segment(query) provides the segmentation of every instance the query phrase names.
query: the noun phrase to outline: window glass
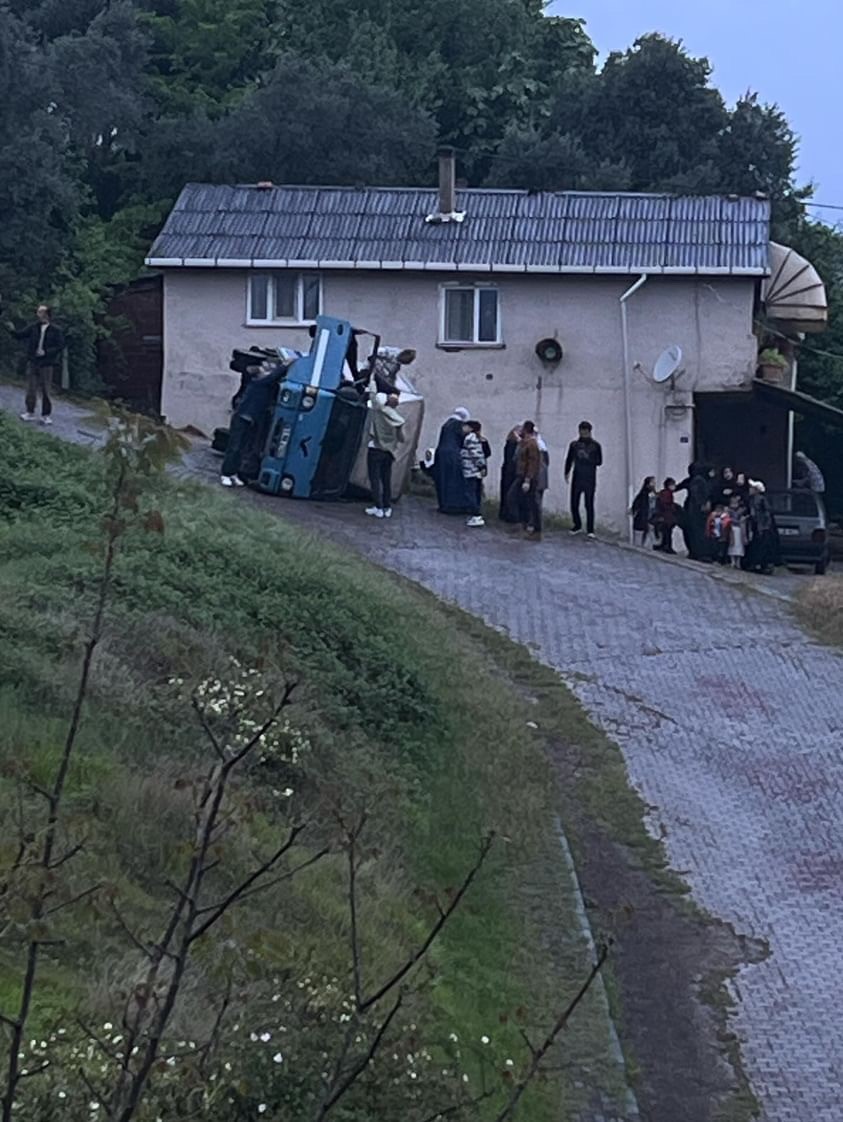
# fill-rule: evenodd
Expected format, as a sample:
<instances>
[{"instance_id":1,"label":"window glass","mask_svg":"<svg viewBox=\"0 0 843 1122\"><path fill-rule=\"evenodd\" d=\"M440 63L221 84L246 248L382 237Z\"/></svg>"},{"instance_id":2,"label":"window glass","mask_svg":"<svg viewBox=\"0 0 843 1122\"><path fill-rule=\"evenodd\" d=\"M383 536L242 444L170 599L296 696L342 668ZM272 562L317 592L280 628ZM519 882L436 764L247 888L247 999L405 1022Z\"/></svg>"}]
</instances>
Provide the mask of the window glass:
<instances>
[{"instance_id":1,"label":"window glass","mask_svg":"<svg viewBox=\"0 0 843 1122\"><path fill-rule=\"evenodd\" d=\"M250 318L256 320L268 319L268 300L269 278L264 275L255 275L250 278Z\"/></svg>"},{"instance_id":2,"label":"window glass","mask_svg":"<svg viewBox=\"0 0 843 1122\"><path fill-rule=\"evenodd\" d=\"M293 273L279 273L274 276L274 319L290 319L294 320L298 318L296 303L297 275Z\"/></svg>"},{"instance_id":3,"label":"window glass","mask_svg":"<svg viewBox=\"0 0 843 1122\"><path fill-rule=\"evenodd\" d=\"M320 282L318 274L304 274L302 278L302 319L307 320L314 320L320 313Z\"/></svg>"},{"instance_id":4,"label":"window glass","mask_svg":"<svg viewBox=\"0 0 843 1122\"><path fill-rule=\"evenodd\" d=\"M445 341L469 342L474 341L474 291L469 289L445 289Z\"/></svg>"},{"instance_id":5,"label":"window glass","mask_svg":"<svg viewBox=\"0 0 843 1122\"><path fill-rule=\"evenodd\" d=\"M478 289L477 293L479 301L478 334L478 342L498 342L498 294L496 289Z\"/></svg>"}]
</instances>

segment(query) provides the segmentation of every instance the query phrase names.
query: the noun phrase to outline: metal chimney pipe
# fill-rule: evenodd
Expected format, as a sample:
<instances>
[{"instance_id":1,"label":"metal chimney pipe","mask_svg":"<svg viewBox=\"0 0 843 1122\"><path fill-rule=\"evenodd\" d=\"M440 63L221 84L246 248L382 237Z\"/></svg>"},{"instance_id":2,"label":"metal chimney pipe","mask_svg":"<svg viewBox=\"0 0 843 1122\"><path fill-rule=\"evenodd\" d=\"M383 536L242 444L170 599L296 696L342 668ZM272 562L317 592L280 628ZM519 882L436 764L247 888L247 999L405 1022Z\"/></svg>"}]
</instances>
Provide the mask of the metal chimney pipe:
<instances>
[{"instance_id":1,"label":"metal chimney pipe","mask_svg":"<svg viewBox=\"0 0 843 1122\"><path fill-rule=\"evenodd\" d=\"M438 152L439 162L439 211L441 215L450 215L456 212L456 192L455 149L451 147L441 147Z\"/></svg>"}]
</instances>

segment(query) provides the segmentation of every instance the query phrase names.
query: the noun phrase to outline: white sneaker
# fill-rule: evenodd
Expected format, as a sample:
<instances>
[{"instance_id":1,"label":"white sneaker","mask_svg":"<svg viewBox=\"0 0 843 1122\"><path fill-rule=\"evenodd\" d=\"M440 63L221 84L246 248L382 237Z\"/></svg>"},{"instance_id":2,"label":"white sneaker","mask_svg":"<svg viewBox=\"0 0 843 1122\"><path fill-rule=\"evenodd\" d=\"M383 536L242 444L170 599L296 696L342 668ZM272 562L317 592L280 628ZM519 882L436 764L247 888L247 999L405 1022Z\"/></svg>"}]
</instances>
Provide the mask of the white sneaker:
<instances>
[{"instance_id":1,"label":"white sneaker","mask_svg":"<svg viewBox=\"0 0 843 1122\"><path fill-rule=\"evenodd\" d=\"M220 482L222 486L231 488L236 486L235 479L236 478L232 476L222 475L220 477Z\"/></svg>"},{"instance_id":2,"label":"white sneaker","mask_svg":"<svg viewBox=\"0 0 843 1122\"><path fill-rule=\"evenodd\" d=\"M382 517L382 513L379 508L373 506L365 509L365 515L372 517Z\"/></svg>"},{"instance_id":3,"label":"white sneaker","mask_svg":"<svg viewBox=\"0 0 843 1122\"><path fill-rule=\"evenodd\" d=\"M392 517L392 508L387 508L383 510L383 517L388 519Z\"/></svg>"},{"instance_id":4,"label":"white sneaker","mask_svg":"<svg viewBox=\"0 0 843 1122\"><path fill-rule=\"evenodd\" d=\"M27 422L33 422L37 420L36 414L25 412L20 415L20 420Z\"/></svg>"},{"instance_id":5,"label":"white sneaker","mask_svg":"<svg viewBox=\"0 0 843 1122\"><path fill-rule=\"evenodd\" d=\"M485 526L485 521L482 516L473 516L468 519L466 523L467 527L480 527Z\"/></svg>"},{"instance_id":6,"label":"white sneaker","mask_svg":"<svg viewBox=\"0 0 843 1122\"><path fill-rule=\"evenodd\" d=\"M236 474L231 477L232 482L235 487L243 487L247 484L239 477L240 476Z\"/></svg>"},{"instance_id":7,"label":"white sneaker","mask_svg":"<svg viewBox=\"0 0 843 1122\"><path fill-rule=\"evenodd\" d=\"M590 540L596 540L596 534L592 532L591 532L587 534L587 538Z\"/></svg>"},{"instance_id":8,"label":"white sneaker","mask_svg":"<svg viewBox=\"0 0 843 1122\"><path fill-rule=\"evenodd\" d=\"M40 422L44 426L51 426L53 423L51 416L42 416Z\"/></svg>"},{"instance_id":9,"label":"white sneaker","mask_svg":"<svg viewBox=\"0 0 843 1122\"><path fill-rule=\"evenodd\" d=\"M582 531L579 529L572 528L569 530L569 534L573 536L579 535Z\"/></svg>"}]
</instances>

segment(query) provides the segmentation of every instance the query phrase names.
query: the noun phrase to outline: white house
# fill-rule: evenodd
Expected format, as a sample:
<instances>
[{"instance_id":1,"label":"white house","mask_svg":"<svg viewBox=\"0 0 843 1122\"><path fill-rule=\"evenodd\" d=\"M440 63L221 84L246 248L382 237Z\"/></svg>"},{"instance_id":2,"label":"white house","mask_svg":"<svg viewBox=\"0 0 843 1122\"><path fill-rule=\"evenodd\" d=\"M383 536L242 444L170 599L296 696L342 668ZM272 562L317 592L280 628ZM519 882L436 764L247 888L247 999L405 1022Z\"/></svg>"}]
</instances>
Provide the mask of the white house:
<instances>
[{"instance_id":1,"label":"white house","mask_svg":"<svg viewBox=\"0 0 843 1122\"><path fill-rule=\"evenodd\" d=\"M790 409L798 404L793 361L784 387L763 387L756 377L760 319L783 335L823 328L826 316L824 288L809 263L769 241L770 203L759 198L454 189L452 157L441 159L440 189L187 185L146 260L164 275L164 357L162 412L172 424L209 432L226 421L236 378L227 368L232 347L254 344L308 347L307 327L320 310L379 333L388 344L415 348L419 356L411 372L427 403L422 446L434 444L439 425L458 404L468 407L496 446L516 421L534 418L550 446L552 480L546 507L565 509L561 470L565 450L581 419L589 419L605 450L597 500L602 523L623 527L631 492L646 474L682 476L694 455L731 463L784 486L789 468ZM678 375L660 384L653 376L658 357L669 345L682 349ZM561 361L543 362L535 346L548 338L561 344Z\"/></svg>"}]
</instances>

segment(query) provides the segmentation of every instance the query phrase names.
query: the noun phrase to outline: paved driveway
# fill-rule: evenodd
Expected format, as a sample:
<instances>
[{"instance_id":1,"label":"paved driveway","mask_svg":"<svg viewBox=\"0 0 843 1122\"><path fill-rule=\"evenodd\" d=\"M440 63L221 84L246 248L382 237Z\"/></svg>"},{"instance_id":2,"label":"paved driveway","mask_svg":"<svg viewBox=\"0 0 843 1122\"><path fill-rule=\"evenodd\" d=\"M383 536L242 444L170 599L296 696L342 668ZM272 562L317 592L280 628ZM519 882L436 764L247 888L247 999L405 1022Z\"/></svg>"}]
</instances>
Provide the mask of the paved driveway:
<instances>
[{"instance_id":1,"label":"paved driveway","mask_svg":"<svg viewBox=\"0 0 843 1122\"><path fill-rule=\"evenodd\" d=\"M439 517L421 500L405 501L389 523L365 520L359 508L264 500L262 504L420 583L533 648L540 659L559 671L594 719L621 745L632 781L653 810L653 827L664 833L672 865L686 876L699 903L743 934L768 942L770 957L741 971L735 987L738 1004L732 1027L740 1038L748 1076L763 1106L765 1122L840 1122L843 1117L843 950L840 939L843 877L843 662L837 653L813 642L789 619L785 605L702 574L607 545L549 535L541 545L510 539L493 530L467 530L460 522ZM211 476L219 463L201 451L189 458L188 471ZM75 420L57 424L59 434L77 438ZM0 407L12 400L0 387Z\"/></svg>"}]
</instances>

